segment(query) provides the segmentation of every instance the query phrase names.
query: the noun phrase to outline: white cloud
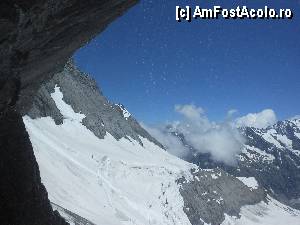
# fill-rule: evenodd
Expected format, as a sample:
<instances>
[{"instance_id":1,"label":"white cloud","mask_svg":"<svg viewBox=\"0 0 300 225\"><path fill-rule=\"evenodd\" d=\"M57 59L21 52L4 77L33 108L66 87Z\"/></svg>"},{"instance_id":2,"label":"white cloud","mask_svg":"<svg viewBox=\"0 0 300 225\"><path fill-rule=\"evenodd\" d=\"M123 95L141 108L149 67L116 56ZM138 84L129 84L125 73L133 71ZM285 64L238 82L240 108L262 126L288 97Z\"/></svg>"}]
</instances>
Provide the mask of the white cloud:
<instances>
[{"instance_id":1,"label":"white cloud","mask_svg":"<svg viewBox=\"0 0 300 225\"><path fill-rule=\"evenodd\" d=\"M227 117L228 119L232 119L233 116L237 113L238 113L238 110L234 109L232 109L227 112Z\"/></svg>"},{"instance_id":2,"label":"white cloud","mask_svg":"<svg viewBox=\"0 0 300 225\"><path fill-rule=\"evenodd\" d=\"M203 109L192 104L188 105L176 105L174 110L183 116L182 120L174 122L172 124L175 130L183 134L188 143L201 153L210 153L213 160L219 161L231 165L236 164L236 157L242 150L244 140L236 128L229 123L226 122L222 123L218 123L212 122L207 118ZM176 137L165 132L161 127L152 128L144 125L145 129L165 146L167 146L169 152L180 157L184 156L188 151Z\"/></svg>"},{"instance_id":3,"label":"white cloud","mask_svg":"<svg viewBox=\"0 0 300 225\"><path fill-rule=\"evenodd\" d=\"M260 128L265 128L276 123L277 122L277 118L275 112L271 109L266 109L262 111L257 113L250 113L245 116L237 118L235 121L236 126L239 127L247 126L251 127Z\"/></svg>"},{"instance_id":4,"label":"white cloud","mask_svg":"<svg viewBox=\"0 0 300 225\"><path fill-rule=\"evenodd\" d=\"M206 117L205 113L202 108L198 108L193 105L182 105L184 106L176 105L175 110L183 115L183 120L179 123L175 124L177 130L183 134L188 142L196 149L201 153L210 153L212 158L217 161L221 161L227 164L233 165L236 161L236 156L241 152L243 145L244 141L238 130L229 123L225 122L221 123L216 123L211 121ZM236 111L231 111L232 114Z\"/></svg>"},{"instance_id":5,"label":"white cloud","mask_svg":"<svg viewBox=\"0 0 300 225\"><path fill-rule=\"evenodd\" d=\"M204 114L204 110L200 107L196 107L195 105L191 104L189 105L175 105L175 111L183 115L187 118L192 120L197 119L198 119Z\"/></svg>"},{"instance_id":6,"label":"white cloud","mask_svg":"<svg viewBox=\"0 0 300 225\"><path fill-rule=\"evenodd\" d=\"M188 150L182 143L178 138L171 134L167 132L166 133L165 127L161 126L149 126L143 123L140 123L143 128L149 132L149 134L157 140L165 147L168 152L180 158L184 158L188 153Z\"/></svg>"}]
</instances>

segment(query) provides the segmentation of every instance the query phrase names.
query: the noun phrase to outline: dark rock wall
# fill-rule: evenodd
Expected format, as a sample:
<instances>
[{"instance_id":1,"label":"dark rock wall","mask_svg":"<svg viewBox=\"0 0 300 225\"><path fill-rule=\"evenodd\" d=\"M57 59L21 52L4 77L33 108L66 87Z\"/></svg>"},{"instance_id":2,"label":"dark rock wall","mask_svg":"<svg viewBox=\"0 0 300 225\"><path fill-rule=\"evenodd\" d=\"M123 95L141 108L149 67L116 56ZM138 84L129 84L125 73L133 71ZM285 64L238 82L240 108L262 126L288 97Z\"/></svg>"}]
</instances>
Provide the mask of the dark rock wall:
<instances>
[{"instance_id":1,"label":"dark rock wall","mask_svg":"<svg viewBox=\"0 0 300 225\"><path fill-rule=\"evenodd\" d=\"M41 182L39 171L29 138L22 120L21 113L31 107L32 98L43 83L52 77L54 73L61 71L63 67L74 51L85 44L101 31L112 21L137 2L136 0L16 0L1 0L0 5L0 125L0 212L0 225L53 225L66 224L57 212L53 212L47 197L47 192Z\"/></svg>"},{"instance_id":2,"label":"dark rock wall","mask_svg":"<svg viewBox=\"0 0 300 225\"><path fill-rule=\"evenodd\" d=\"M15 110L8 109L5 114L0 117L0 147L1 151L0 164L0 225L47 225L66 224L57 212L53 212L48 199L47 191L41 182L39 170L28 135L25 129L22 118Z\"/></svg>"},{"instance_id":3,"label":"dark rock wall","mask_svg":"<svg viewBox=\"0 0 300 225\"><path fill-rule=\"evenodd\" d=\"M30 105L31 98L39 87L41 82L50 77L56 72L60 71L73 53L100 32L105 29L108 24L123 13L126 9L135 4L138 0L32 0L2 0L0 4L0 70L0 81L2 84L7 77L18 77L21 81L21 91L20 100L18 106L22 110ZM0 102L4 102L1 95Z\"/></svg>"}]
</instances>

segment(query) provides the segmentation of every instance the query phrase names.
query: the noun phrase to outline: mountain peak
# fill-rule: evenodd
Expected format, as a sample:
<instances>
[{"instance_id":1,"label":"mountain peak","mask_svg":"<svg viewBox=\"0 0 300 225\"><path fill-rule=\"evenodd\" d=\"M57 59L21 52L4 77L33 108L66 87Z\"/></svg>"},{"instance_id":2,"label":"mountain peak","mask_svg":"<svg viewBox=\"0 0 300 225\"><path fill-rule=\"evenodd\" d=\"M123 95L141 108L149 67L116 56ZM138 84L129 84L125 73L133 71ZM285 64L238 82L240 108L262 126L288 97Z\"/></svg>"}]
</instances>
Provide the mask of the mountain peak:
<instances>
[{"instance_id":1,"label":"mountain peak","mask_svg":"<svg viewBox=\"0 0 300 225\"><path fill-rule=\"evenodd\" d=\"M125 105L111 103L101 92L95 80L87 74L80 71L74 63L74 60L70 59L62 72L56 74L47 82L43 84L34 98L31 108L23 114L29 116L34 119L44 117L51 117L58 124L62 124L67 117L58 106L62 106L55 103L62 100L77 114L83 114L82 123L85 126L99 138L103 139L107 133L108 133L118 140L122 138L131 138L142 144L140 137L146 138L151 141L160 146L162 145L144 130L124 106Z\"/></svg>"}]
</instances>

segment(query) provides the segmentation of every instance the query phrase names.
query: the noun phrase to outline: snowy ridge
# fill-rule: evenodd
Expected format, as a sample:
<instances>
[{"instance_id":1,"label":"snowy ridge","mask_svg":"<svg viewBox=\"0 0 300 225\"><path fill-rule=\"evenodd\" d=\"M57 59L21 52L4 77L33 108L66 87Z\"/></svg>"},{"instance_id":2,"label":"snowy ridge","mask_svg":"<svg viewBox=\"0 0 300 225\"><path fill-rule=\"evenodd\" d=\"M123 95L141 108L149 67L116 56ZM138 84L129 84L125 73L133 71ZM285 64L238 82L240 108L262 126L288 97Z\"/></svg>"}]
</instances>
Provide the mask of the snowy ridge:
<instances>
[{"instance_id":1,"label":"snowy ridge","mask_svg":"<svg viewBox=\"0 0 300 225\"><path fill-rule=\"evenodd\" d=\"M57 85L51 96L64 118L62 125L57 125L51 117L33 119L25 115L23 119L30 137L40 169L42 181L48 190L49 198L54 204L98 225L102 224L109 225L123 224L130 225L172 225L191 225L189 219L184 210L184 203L177 180L183 176L187 181L194 179L191 173L191 169L198 170L196 166L179 159L171 155L152 142L142 137L143 146L137 141L129 137L118 140L108 133L101 140L82 124L82 119L86 116L80 113L75 113L71 106L63 102L63 94ZM256 206L246 207L242 210L241 221L247 221L246 225L261 219L261 215L268 206L261 208L261 203ZM295 224L299 221L299 217L295 217L295 211L280 214ZM224 223L232 225L240 224L240 220L227 216ZM63 214L67 220L73 221L69 214ZM272 206L276 211L281 211L280 207ZM256 211L251 218L246 217L254 211ZM215 175L210 179L217 180L219 176Z\"/></svg>"},{"instance_id":2,"label":"snowy ridge","mask_svg":"<svg viewBox=\"0 0 300 225\"><path fill-rule=\"evenodd\" d=\"M260 160L267 163L272 163L275 158L273 155L261 150L261 149L254 147L255 146L244 145L244 147L242 151L245 155L246 157L247 155L247 160L252 161L260 161ZM246 160L245 157L244 158L241 154L240 159L242 161Z\"/></svg>"},{"instance_id":3,"label":"snowy ridge","mask_svg":"<svg viewBox=\"0 0 300 225\"><path fill-rule=\"evenodd\" d=\"M129 111L121 104L116 104L116 106L118 106L122 112L123 113L123 117L127 120L131 115Z\"/></svg>"},{"instance_id":4,"label":"snowy ridge","mask_svg":"<svg viewBox=\"0 0 300 225\"><path fill-rule=\"evenodd\" d=\"M142 144L139 136L144 137L162 148L164 147L144 129L140 125L124 106L120 104L117 105L109 101L103 94L96 81L83 72L79 70L72 60L67 63L62 71L54 75L51 79L44 83L33 98L32 104L22 116L26 115L33 119L36 119L44 117L49 117L53 118L56 124L62 124L65 117L66 119L70 115L62 115L61 111L53 99L61 101L63 96L63 101L69 105L64 107L71 107L77 113L82 114L85 116L82 120L82 124L89 130L93 132L98 138L103 139L108 132L117 140L129 137L137 141ZM62 94L58 92L53 92L57 87ZM80 120L82 118L76 118Z\"/></svg>"},{"instance_id":5,"label":"snowy ridge","mask_svg":"<svg viewBox=\"0 0 300 225\"><path fill-rule=\"evenodd\" d=\"M254 146L249 145L245 145L243 152L250 160L258 160L259 158L263 161L267 161L272 162L276 158L270 153L274 153L274 149L277 149L284 153L287 150L296 156L299 156L300 148L300 126L299 119L293 119L291 120L281 121L272 126L264 129L252 128L242 128L245 129L251 129L252 133L248 138L252 140L255 139L255 136L261 137L263 142L267 143L267 149L261 149Z\"/></svg>"},{"instance_id":6,"label":"snowy ridge","mask_svg":"<svg viewBox=\"0 0 300 225\"><path fill-rule=\"evenodd\" d=\"M299 159L300 154L300 126L299 119L294 119L292 120L280 121L274 125L264 129L252 128L243 128L244 132L247 131L246 137L250 140L248 140L249 143L245 145L243 151L244 155L241 155L240 157L242 161L248 160L251 161L261 161L269 163L273 163L276 158L274 155L276 152L277 158L281 159L282 155L290 155L289 158L293 160L291 157ZM296 160L294 165L299 166Z\"/></svg>"},{"instance_id":7,"label":"snowy ridge","mask_svg":"<svg viewBox=\"0 0 300 225\"><path fill-rule=\"evenodd\" d=\"M61 92L56 87L53 98L62 114L68 116L61 125L56 125L50 117L33 120L25 115L24 120L32 142L37 160L39 162L42 180L49 193L49 198L52 202L81 216L97 224L176 224L191 224L183 211L183 201L180 195L178 186L175 181L181 176L189 177L189 171L193 166L170 155L151 142L141 137L144 147L134 140L130 141L124 138L118 141L109 134L102 140L97 137L77 120L72 119L79 116L64 103L54 96L61 96Z\"/></svg>"},{"instance_id":8,"label":"snowy ridge","mask_svg":"<svg viewBox=\"0 0 300 225\"><path fill-rule=\"evenodd\" d=\"M269 127L265 129L262 129L252 128L255 133L262 136L264 139L266 141L278 148L283 149L288 149L292 151L296 150L300 150L300 146L294 146L292 142L296 140L294 139L300 139L300 120L298 119L291 119L293 120L289 120L281 121L272 126Z\"/></svg>"}]
</instances>

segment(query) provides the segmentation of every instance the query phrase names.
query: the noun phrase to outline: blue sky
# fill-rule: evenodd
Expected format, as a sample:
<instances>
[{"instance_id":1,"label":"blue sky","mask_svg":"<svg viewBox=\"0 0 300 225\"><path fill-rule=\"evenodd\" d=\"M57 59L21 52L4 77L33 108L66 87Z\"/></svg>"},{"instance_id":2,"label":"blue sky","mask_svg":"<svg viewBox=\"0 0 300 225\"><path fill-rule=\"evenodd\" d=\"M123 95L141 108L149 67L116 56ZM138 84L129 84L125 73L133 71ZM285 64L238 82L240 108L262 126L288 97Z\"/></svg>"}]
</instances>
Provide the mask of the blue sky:
<instances>
[{"instance_id":1,"label":"blue sky","mask_svg":"<svg viewBox=\"0 0 300 225\"><path fill-rule=\"evenodd\" d=\"M95 78L106 96L112 101L123 103L138 120L148 123L157 123L176 120L178 116L174 111L174 105L192 103L203 108L211 120L222 120L229 109L237 109L240 116L270 108L275 111L279 119L284 119L300 113L300 0L287 0L215 1L170 0L150 1L142 1L110 25L105 31L86 46L76 53L75 59L80 68ZM292 8L294 12L294 18L290 20L197 20L190 23L185 22L179 23L175 21L175 5L185 6L196 3L203 7L217 5L225 7L234 7L238 5L245 5L256 8L267 6L277 8Z\"/></svg>"}]
</instances>

